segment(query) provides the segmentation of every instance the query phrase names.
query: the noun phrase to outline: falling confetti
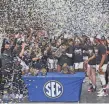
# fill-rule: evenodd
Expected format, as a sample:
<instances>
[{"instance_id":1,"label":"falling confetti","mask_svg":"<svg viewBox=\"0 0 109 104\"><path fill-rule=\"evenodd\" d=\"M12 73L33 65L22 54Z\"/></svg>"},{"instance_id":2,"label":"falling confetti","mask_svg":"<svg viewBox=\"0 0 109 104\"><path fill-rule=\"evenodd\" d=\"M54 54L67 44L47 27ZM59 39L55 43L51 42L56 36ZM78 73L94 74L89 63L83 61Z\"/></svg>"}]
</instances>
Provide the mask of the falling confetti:
<instances>
[{"instance_id":1,"label":"falling confetti","mask_svg":"<svg viewBox=\"0 0 109 104\"><path fill-rule=\"evenodd\" d=\"M26 24L35 28L40 27L44 28L45 30L49 32L49 35L56 35L65 30L69 35L76 32L81 35L83 33L87 35L89 34L92 35L96 33L100 33L107 34L107 31L109 31L108 25L109 23L108 17L109 9L109 4L108 0L2 0L0 3L0 26L1 26L5 29L9 27L10 26L16 28L24 28Z\"/></svg>"}]
</instances>

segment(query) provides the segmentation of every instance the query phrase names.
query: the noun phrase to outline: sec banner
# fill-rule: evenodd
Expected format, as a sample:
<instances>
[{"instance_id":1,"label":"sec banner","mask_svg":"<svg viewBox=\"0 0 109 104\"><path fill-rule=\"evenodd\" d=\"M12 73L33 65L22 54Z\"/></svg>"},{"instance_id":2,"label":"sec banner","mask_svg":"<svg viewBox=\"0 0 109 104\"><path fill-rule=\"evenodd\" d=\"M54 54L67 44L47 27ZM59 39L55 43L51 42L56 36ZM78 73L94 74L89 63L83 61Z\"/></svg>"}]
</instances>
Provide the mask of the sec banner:
<instances>
[{"instance_id":1,"label":"sec banner","mask_svg":"<svg viewBox=\"0 0 109 104\"><path fill-rule=\"evenodd\" d=\"M43 89L45 95L49 98L54 98L52 99L59 98L63 93L63 87L61 83L55 80L51 80L51 81L46 82Z\"/></svg>"}]
</instances>

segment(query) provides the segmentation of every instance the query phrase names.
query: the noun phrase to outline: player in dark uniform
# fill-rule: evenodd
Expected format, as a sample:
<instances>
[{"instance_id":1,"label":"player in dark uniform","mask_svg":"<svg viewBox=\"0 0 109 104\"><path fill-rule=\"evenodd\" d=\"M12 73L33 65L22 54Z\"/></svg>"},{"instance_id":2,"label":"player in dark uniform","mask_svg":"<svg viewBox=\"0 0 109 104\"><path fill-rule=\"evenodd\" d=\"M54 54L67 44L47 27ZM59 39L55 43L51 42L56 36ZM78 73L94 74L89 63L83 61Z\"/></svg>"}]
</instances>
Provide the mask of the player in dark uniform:
<instances>
[{"instance_id":1,"label":"player in dark uniform","mask_svg":"<svg viewBox=\"0 0 109 104\"><path fill-rule=\"evenodd\" d=\"M106 40L107 52L108 64L107 69L105 74L106 84L107 85L106 88L109 88L109 38Z\"/></svg>"},{"instance_id":2,"label":"player in dark uniform","mask_svg":"<svg viewBox=\"0 0 109 104\"><path fill-rule=\"evenodd\" d=\"M80 41L76 41L74 47L74 62L75 70L78 71L83 69L83 47L80 43Z\"/></svg>"},{"instance_id":3,"label":"player in dark uniform","mask_svg":"<svg viewBox=\"0 0 109 104\"><path fill-rule=\"evenodd\" d=\"M87 62L87 76L90 78L88 79L92 82L88 85L90 85L88 89L89 93L90 92L96 91L96 59L95 58L91 60L90 61L90 57L91 57L95 54L94 47L95 46L89 45L88 48L88 52L87 50L88 54L88 60L85 61L86 64Z\"/></svg>"},{"instance_id":4,"label":"player in dark uniform","mask_svg":"<svg viewBox=\"0 0 109 104\"><path fill-rule=\"evenodd\" d=\"M102 85L102 89L99 91L97 96L107 96L108 94L107 93L106 86L105 73L107 69L107 61L108 63L107 58L106 49L107 51L104 41L104 37L103 39L101 35L97 35L95 39L95 41L97 44L97 48L95 50L95 55L94 55L89 59L91 60L95 58L96 58L96 69L99 75L100 80Z\"/></svg>"}]
</instances>

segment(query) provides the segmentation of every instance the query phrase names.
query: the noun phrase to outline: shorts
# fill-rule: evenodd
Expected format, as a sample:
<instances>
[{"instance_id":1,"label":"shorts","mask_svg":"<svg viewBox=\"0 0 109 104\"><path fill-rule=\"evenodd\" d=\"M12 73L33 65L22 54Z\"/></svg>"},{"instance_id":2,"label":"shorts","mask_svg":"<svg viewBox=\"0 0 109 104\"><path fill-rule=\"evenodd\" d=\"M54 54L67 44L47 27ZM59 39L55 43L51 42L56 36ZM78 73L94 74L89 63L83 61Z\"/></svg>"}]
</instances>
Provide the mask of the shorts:
<instances>
[{"instance_id":1,"label":"shorts","mask_svg":"<svg viewBox=\"0 0 109 104\"><path fill-rule=\"evenodd\" d=\"M48 58L47 61L47 65L49 69L54 69L55 67L55 60L53 59Z\"/></svg>"},{"instance_id":2,"label":"shorts","mask_svg":"<svg viewBox=\"0 0 109 104\"><path fill-rule=\"evenodd\" d=\"M74 68L77 69L83 69L83 62L78 62L80 63L74 63Z\"/></svg>"},{"instance_id":3,"label":"shorts","mask_svg":"<svg viewBox=\"0 0 109 104\"><path fill-rule=\"evenodd\" d=\"M96 69L96 65L91 65L89 66L93 69Z\"/></svg>"},{"instance_id":4,"label":"shorts","mask_svg":"<svg viewBox=\"0 0 109 104\"><path fill-rule=\"evenodd\" d=\"M105 72L106 72L107 68L107 65L109 64L104 64L102 67L102 71ZM98 72L99 68L99 65L96 65L96 69Z\"/></svg>"},{"instance_id":5,"label":"shorts","mask_svg":"<svg viewBox=\"0 0 109 104\"><path fill-rule=\"evenodd\" d=\"M88 56L84 56L83 58L84 62L86 60L88 60Z\"/></svg>"}]
</instances>

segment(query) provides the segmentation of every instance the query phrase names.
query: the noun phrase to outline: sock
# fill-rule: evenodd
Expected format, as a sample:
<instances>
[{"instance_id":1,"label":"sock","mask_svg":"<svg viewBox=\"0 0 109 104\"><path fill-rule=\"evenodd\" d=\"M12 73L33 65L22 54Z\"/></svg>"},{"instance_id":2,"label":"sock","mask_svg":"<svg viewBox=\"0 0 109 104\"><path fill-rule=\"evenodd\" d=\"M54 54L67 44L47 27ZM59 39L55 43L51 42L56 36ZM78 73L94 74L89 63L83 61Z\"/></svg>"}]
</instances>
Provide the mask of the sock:
<instances>
[{"instance_id":1,"label":"sock","mask_svg":"<svg viewBox=\"0 0 109 104\"><path fill-rule=\"evenodd\" d=\"M99 75L102 85L103 91L106 92L107 92L106 88L106 84L105 75Z\"/></svg>"},{"instance_id":2,"label":"sock","mask_svg":"<svg viewBox=\"0 0 109 104\"><path fill-rule=\"evenodd\" d=\"M90 79L89 80L89 84L92 85L92 83Z\"/></svg>"},{"instance_id":3,"label":"sock","mask_svg":"<svg viewBox=\"0 0 109 104\"><path fill-rule=\"evenodd\" d=\"M106 84L105 75L99 75L101 83L102 83L102 86L105 86Z\"/></svg>"},{"instance_id":4,"label":"sock","mask_svg":"<svg viewBox=\"0 0 109 104\"><path fill-rule=\"evenodd\" d=\"M95 90L96 87L93 83L92 85Z\"/></svg>"}]
</instances>

